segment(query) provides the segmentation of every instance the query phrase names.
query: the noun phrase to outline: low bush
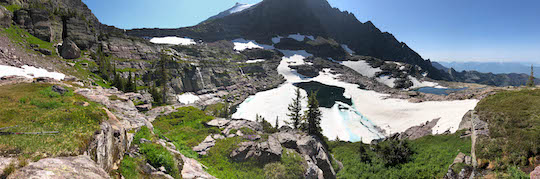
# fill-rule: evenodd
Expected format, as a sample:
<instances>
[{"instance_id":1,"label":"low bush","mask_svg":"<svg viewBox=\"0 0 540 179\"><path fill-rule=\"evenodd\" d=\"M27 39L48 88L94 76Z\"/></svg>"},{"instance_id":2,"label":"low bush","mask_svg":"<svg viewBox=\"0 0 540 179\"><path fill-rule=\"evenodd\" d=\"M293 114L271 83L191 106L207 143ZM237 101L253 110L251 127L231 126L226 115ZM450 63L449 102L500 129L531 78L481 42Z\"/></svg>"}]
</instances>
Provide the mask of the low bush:
<instances>
[{"instance_id":1,"label":"low bush","mask_svg":"<svg viewBox=\"0 0 540 179\"><path fill-rule=\"evenodd\" d=\"M151 165L156 168L158 168L162 166L166 169L167 173L176 178L180 178L180 172L176 163L174 157L167 149L162 146L157 144L148 143L144 143L140 145L140 150L141 154L144 154L146 158L146 161Z\"/></svg>"}]
</instances>

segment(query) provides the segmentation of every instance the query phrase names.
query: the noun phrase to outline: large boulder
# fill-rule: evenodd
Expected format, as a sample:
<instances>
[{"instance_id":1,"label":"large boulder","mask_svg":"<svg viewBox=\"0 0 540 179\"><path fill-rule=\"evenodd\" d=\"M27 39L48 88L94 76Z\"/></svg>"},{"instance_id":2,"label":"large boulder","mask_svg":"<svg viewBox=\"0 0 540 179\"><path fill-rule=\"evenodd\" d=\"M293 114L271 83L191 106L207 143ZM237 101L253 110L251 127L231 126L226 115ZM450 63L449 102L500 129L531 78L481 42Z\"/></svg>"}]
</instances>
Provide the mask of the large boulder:
<instances>
[{"instance_id":1,"label":"large boulder","mask_svg":"<svg viewBox=\"0 0 540 179\"><path fill-rule=\"evenodd\" d=\"M238 130L244 127L248 128L254 131L262 131L263 129L262 125L259 123L254 121L244 120L231 120L227 127L221 132L225 135L228 135L230 131L234 129L237 130Z\"/></svg>"},{"instance_id":2,"label":"large boulder","mask_svg":"<svg viewBox=\"0 0 540 179\"><path fill-rule=\"evenodd\" d=\"M77 45L72 41L68 39L64 41L64 42L60 48L60 55L65 59L75 59L80 57L81 56L81 52Z\"/></svg>"},{"instance_id":3,"label":"large boulder","mask_svg":"<svg viewBox=\"0 0 540 179\"><path fill-rule=\"evenodd\" d=\"M322 170L324 174L324 178L335 178L335 172L331 164L328 153L321 142L316 139L312 136L303 136L297 141L298 149L300 152L308 162L313 162Z\"/></svg>"},{"instance_id":4,"label":"large boulder","mask_svg":"<svg viewBox=\"0 0 540 179\"><path fill-rule=\"evenodd\" d=\"M0 27L8 27L12 24L12 20L13 14L8 10L4 7L0 5Z\"/></svg>"},{"instance_id":5,"label":"large boulder","mask_svg":"<svg viewBox=\"0 0 540 179\"><path fill-rule=\"evenodd\" d=\"M441 118L438 118L420 125L411 127L404 132L398 135L400 139L405 139L414 140L432 134L432 130L436 125L440 119Z\"/></svg>"},{"instance_id":6,"label":"large boulder","mask_svg":"<svg viewBox=\"0 0 540 179\"><path fill-rule=\"evenodd\" d=\"M93 179L110 178L107 172L100 167L93 161L87 156L81 155L83 156L70 157L50 158L42 159L35 163L31 163L27 166L20 169L8 176L8 179L33 178L91 178Z\"/></svg>"},{"instance_id":7,"label":"large boulder","mask_svg":"<svg viewBox=\"0 0 540 179\"><path fill-rule=\"evenodd\" d=\"M268 140L264 142L257 143L252 141L244 142L240 143L238 148L232 151L230 156L234 161L241 162L246 161L249 159L253 159L262 163L268 163L281 160L282 148L278 140L274 136L269 136Z\"/></svg>"}]
</instances>

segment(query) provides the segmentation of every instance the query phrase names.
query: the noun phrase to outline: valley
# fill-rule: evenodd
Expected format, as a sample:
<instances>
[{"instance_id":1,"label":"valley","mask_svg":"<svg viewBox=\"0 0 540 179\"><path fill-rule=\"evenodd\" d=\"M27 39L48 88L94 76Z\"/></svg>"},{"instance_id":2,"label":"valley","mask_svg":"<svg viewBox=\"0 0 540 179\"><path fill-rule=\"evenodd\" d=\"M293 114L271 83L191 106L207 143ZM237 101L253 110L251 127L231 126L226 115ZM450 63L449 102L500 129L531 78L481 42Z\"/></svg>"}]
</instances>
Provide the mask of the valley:
<instances>
[{"instance_id":1,"label":"valley","mask_svg":"<svg viewBox=\"0 0 540 179\"><path fill-rule=\"evenodd\" d=\"M351 13L334 8L325 0L264 0L256 4L238 4L194 26L174 29L147 28L126 30L102 24L81 0L3 0L0 6L0 178L453 178L540 177L540 133L538 121L538 80L523 74L495 74L442 68L421 56L391 34L380 30L369 21L361 22Z\"/></svg>"}]
</instances>

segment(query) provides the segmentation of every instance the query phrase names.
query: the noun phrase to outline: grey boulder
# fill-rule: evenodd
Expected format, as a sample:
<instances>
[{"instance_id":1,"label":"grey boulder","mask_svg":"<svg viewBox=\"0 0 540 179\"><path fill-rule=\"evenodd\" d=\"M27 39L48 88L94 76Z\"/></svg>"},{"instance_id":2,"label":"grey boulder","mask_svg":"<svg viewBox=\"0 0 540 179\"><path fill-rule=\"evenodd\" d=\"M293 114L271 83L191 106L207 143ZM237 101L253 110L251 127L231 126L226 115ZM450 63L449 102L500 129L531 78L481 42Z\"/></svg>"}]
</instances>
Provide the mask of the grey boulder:
<instances>
[{"instance_id":1,"label":"grey boulder","mask_svg":"<svg viewBox=\"0 0 540 179\"><path fill-rule=\"evenodd\" d=\"M64 41L64 42L60 48L60 52L61 56L65 59L75 59L80 57L81 56L81 52L80 50L74 42L70 40L69 40Z\"/></svg>"}]
</instances>

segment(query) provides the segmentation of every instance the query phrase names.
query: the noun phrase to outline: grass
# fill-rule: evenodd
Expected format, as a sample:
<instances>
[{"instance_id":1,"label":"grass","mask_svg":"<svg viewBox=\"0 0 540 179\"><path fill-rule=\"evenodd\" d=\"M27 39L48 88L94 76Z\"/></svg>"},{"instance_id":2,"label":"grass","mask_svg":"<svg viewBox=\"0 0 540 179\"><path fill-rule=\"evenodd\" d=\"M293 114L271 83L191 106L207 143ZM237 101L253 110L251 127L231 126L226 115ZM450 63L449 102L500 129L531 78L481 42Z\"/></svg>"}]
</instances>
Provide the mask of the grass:
<instances>
[{"instance_id":1,"label":"grass","mask_svg":"<svg viewBox=\"0 0 540 179\"><path fill-rule=\"evenodd\" d=\"M6 28L1 32L6 34L14 43L18 43L32 45L30 44L39 46L39 48L42 48L47 49L54 53L55 51L53 43L44 41L32 35L23 29L15 25L13 25L8 28Z\"/></svg>"},{"instance_id":2,"label":"grass","mask_svg":"<svg viewBox=\"0 0 540 179\"><path fill-rule=\"evenodd\" d=\"M133 144L139 146L139 151L142 155L135 158L126 155L121 162L118 172L122 174L125 178L149 178L143 173L142 167L147 163L151 165L155 168L159 168L163 166L166 170L168 174L175 178L180 178L180 170L175 158L178 158L172 154L164 147L158 144L154 143L158 138L156 135L152 134L150 130L144 125L135 135L133 140ZM149 143L139 143L142 138L152 141Z\"/></svg>"},{"instance_id":3,"label":"grass","mask_svg":"<svg viewBox=\"0 0 540 179\"><path fill-rule=\"evenodd\" d=\"M125 178L132 179L140 179L144 178L142 173L141 164L145 164L145 161L140 158L133 158L127 155L125 155L120 164L119 171Z\"/></svg>"},{"instance_id":4,"label":"grass","mask_svg":"<svg viewBox=\"0 0 540 179\"><path fill-rule=\"evenodd\" d=\"M250 160L246 162L234 162L228 158L230 154L237 147L240 142L246 141L241 137L234 137L232 138L227 138L216 142L216 145L209 150L206 156L201 156L200 160L202 164L203 164L209 167L207 171L212 175L216 177L225 179L230 178L264 178L264 174L263 165L254 160Z\"/></svg>"},{"instance_id":5,"label":"grass","mask_svg":"<svg viewBox=\"0 0 540 179\"><path fill-rule=\"evenodd\" d=\"M17 10L21 9L22 7L19 5L15 4L11 4L3 7L7 8L6 9L13 13L14 12Z\"/></svg>"},{"instance_id":6,"label":"grass","mask_svg":"<svg viewBox=\"0 0 540 179\"><path fill-rule=\"evenodd\" d=\"M188 157L196 159L208 167L207 172L216 177L225 179L230 178L270 178L274 177L287 176L286 178L302 178L305 171L305 164L302 157L294 151L283 152L281 161L267 164L254 160L250 160L243 162L234 162L229 157L230 153L239 146L238 144L248 140L242 137L236 137L221 139L216 141L216 145L211 148L206 155L200 156L190 148L197 145L205 139L208 135L222 132L214 127L206 127L203 123L213 119L213 117L206 115L205 112L193 107L183 107L177 109L178 111L169 115L160 117L153 122L155 135L158 136L164 136L172 140L179 151ZM245 134L251 134L256 133L252 130L247 128L238 129ZM134 143L143 136L149 137L146 132L135 135ZM275 173L264 173L268 170L273 170L281 172L276 175L271 175Z\"/></svg>"},{"instance_id":7,"label":"grass","mask_svg":"<svg viewBox=\"0 0 540 179\"><path fill-rule=\"evenodd\" d=\"M0 86L0 103L2 106L0 109L0 127L17 126L3 131L4 132L30 132L53 131L59 131L59 134L43 135L4 135L0 136L0 151L6 154L24 155L30 157L30 155L47 154L47 156L65 156L80 155L87 147L95 131L99 129L99 123L107 117L100 105L89 101L82 96L74 94L71 89L69 93L61 95L51 91L51 84L17 84L15 85ZM86 107L75 105L76 102L87 101L90 105Z\"/></svg>"},{"instance_id":8,"label":"grass","mask_svg":"<svg viewBox=\"0 0 540 179\"><path fill-rule=\"evenodd\" d=\"M207 115L202 111L194 107L184 107L182 108L178 108L176 112L172 113L169 115L160 117L156 119L153 123L155 129L154 132L159 136L164 136L172 140L175 145L180 152L187 156L192 158L196 158L197 154L190 149L197 145L205 139L209 134L214 133L218 133L221 131L217 128L213 127L211 128L204 126L204 123L209 121L213 119L213 117Z\"/></svg>"},{"instance_id":9,"label":"grass","mask_svg":"<svg viewBox=\"0 0 540 179\"><path fill-rule=\"evenodd\" d=\"M459 152L470 153L471 143L470 138L462 139L459 137L461 132L449 135L445 135L427 136L416 140L408 141L408 146L413 153L407 162L393 166L387 166L383 160L371 149L370 145L361 143L333 142L329 142L331 152L337 159L343 163L344 169L337 173L337 178L442 178L447 171L449 166L453 161L455 157Z\"/></svg>"},{"instance_id":10,"label":"grass","mask_svg":"<svg viewBox=\"0 0 540 179\"><path fill-rule=\"evenodd\" d=\"M140 145L140 150L141 154L144 154L146 158L146 161L151 165L156 168L160 168L162 166L166 169L167 173L175 178L180 178L180 172L176 163L175 158L167 149L162 146L158 144L150 143L144 143Z\"/></svg>"},{"instance_id":11,"label":"grass","mask_svg":"<svg viewBox=\"0 0 540 179\"><path fill-rule=\"evenodd\" d=\"M478 157L487 159L498 164L496 169L503 170L507 169L513 166L519 166L523 168L535 167L529 161L530 158L539 157L540 153L540 142L538 142L540 138L540 90L525 89L518 91L501 91L496 94L483 99L477 105L476 109L481 120L487 121L489 126L489 138L484 137L479 139L478 144Z\"/></svg>"}]
</instances>

